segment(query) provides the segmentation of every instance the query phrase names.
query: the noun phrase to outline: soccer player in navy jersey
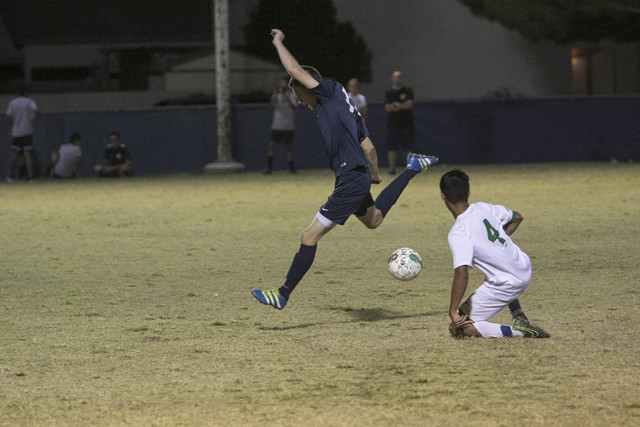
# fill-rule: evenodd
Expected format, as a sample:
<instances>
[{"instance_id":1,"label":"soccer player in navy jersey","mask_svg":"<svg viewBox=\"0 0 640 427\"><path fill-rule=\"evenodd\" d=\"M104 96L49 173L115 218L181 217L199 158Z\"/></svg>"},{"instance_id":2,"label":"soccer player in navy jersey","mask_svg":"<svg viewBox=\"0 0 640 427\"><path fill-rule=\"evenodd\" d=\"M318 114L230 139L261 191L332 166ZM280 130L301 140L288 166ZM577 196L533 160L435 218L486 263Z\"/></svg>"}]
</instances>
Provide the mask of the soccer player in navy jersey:
<instances>
[{"instance_id":1,"label":"soccer player in navy jersey","mask_svg":"<svg viewBox=\"0 0 640 427\"><path fill-rule=\"evenodd\" d=\"M353 213L368 229L375 229L381 224L385 216L398 199L412 177L438 162L438 158L419 154L409 154L407 168L382 191L374 202L370 192L370 185L382 182L378 167L377 154L364 121L343 86L332 80L323 80L315 68L300 65L283 43L284 35L281 30L273 29L270 34L283 66L291 77L289 84L300 104L316 111L319 126L324 142L325 150L335 174L335 185L333 193L321 207L312 222L301 234L301 245L294 257L284 283L281 287L268 290L252 290L252 294L259 302L280 309L285 307L293 290L310 268L314 260L318 241L338 224L342 226Z\"/></svg>"}]
</instances>

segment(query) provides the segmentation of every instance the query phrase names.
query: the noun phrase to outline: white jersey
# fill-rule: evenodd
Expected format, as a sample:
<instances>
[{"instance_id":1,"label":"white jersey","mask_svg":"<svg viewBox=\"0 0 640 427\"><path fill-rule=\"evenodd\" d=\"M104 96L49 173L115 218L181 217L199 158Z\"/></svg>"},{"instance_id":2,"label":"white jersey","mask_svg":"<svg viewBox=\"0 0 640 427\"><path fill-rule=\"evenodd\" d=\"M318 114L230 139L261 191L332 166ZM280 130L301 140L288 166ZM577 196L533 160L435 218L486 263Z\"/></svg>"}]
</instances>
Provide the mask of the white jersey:
<instances>
[{"instance_id":1,"label":"white jersey","mask_svg":"<svg viewBox=\"0 0 640 427\"><path fill-rule=\"evenodd\" d=\"M76 171L76 167L82 156L82 152L80 147L74 144L66 143L60 146L59 151L58 160L54 168L54 172L58 177L69 178L73 176Z\"/></svg>"},{"instance_id":2,"label":"white jersey","mask_svg":"<svg viewBox=\"0 0 640 427\"><path fill-rule=\"evenodd\" d=\"M353 101L354 104L359 111L362 111L363 108L367 106L367 101L365 96L359 93L355 95L349 93L349 95Z\"/></svg>"},{"instance_id":3,"label":"white jersey","mask_svg":"<svg viewBox=\"0 0 640 427\"><path fill-rule=\"evenodd\" d=\"M530 259L510 238L504 231L503 226L514 219L515 212L502 206L479 202L470 205L464 213L458 216L448 235L449 244L453 257L453 269L464 265L478 267L486 276L486 283L493 286L510 287L519 287L530 282L532 272Z\"/></svg>"},{"instance_id":4,"label":"white jersey","mask_svg":"<svg viewBox=\"0 0 640 427\"><path fill-rule=\"evenodd\" d=\"M20 96L13 99L9 102L6 114L11 117L13 121L12 132L12 137L19 137L29 135L33 135L34 131L34 124L38 107L34 100L24 96Z\"/></svg>"}]
</instances>

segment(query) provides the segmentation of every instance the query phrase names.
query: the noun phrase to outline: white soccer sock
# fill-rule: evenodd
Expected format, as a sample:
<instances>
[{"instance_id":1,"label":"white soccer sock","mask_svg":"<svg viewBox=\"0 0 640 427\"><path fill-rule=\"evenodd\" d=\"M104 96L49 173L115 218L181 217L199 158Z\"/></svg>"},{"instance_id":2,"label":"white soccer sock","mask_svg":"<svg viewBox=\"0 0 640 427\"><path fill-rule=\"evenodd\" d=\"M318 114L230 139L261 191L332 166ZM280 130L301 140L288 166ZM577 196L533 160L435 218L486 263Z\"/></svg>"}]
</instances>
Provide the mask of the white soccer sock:
<instances>
[{"instance_id":1,"label":"white soccer sock","mask_svg":"<svg viewBox=\"0 0 640 427\"><path fill-rule=\"evenodd\" d=\"M510 326L487 322L488 321L481 321L479 322L474 322L473 324L474 326L482 336L484 338L492 338L515 337L523 337L524 335L521 331L513 330Z\"/></svg>"}]
</instances>

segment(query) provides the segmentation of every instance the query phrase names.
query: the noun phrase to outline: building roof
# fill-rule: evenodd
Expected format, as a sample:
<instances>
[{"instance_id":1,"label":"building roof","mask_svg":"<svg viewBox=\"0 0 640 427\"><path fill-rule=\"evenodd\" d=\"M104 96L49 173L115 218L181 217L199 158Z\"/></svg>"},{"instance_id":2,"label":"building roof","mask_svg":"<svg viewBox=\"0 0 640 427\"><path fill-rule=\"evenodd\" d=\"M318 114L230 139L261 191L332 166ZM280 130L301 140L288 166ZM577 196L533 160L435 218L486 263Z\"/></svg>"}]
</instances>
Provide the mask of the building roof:
<instances>
[{"instance_id":1,"label":"building roof","mask_svg":"<svg viewBox=\"0 0 640 427\"><path fill-rule=\"evenodd\" d=\"M197 42L208 41L213 38L212 19L212 0L111 0L107 1L85 0L1 0L0 5L0 14L4 21L15 46L21 47L27 44L94 43L128 43L151 44L167 42Z\"/></svg>"}]
</instances>

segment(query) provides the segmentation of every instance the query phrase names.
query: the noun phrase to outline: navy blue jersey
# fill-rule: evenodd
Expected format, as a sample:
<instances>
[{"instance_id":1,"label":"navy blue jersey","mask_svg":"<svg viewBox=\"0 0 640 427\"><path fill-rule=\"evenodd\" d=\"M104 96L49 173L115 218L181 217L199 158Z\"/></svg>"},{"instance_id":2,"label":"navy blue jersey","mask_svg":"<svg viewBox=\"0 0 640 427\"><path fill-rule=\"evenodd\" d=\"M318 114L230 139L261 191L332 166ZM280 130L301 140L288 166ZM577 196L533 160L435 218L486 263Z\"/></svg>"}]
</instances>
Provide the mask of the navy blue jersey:
<instances>
[{"instance_id":1,"label":"navy blue jersey","mask_svg":"<svg viewBox=\"0 0 640 427\"><path fill-rule=\"evenodd\" d=\"M109 165L113 166L118 165L124 163L130 159L129 153L125 145L120 143L118 147L115 147L110 144L108 144L105 149L103 157Z\"/></svg>"},{"instance_id":2,"label":"navy blue jersey","mask_svg":"<svg viewBox=\"0 0 640 427\"><path fill-rule=\"evenodd\" d=\"M344 87L335 81L331 80L321 80L318 86L310 90L316 97L318 103L316 108L319 127L324 140L325 150L329 158L331 167L334 171L337 178L344 171L348 171L360 167L367 167L368 165L359 143L370 135L363 120Z\"/></svg>"}]
</instances>

